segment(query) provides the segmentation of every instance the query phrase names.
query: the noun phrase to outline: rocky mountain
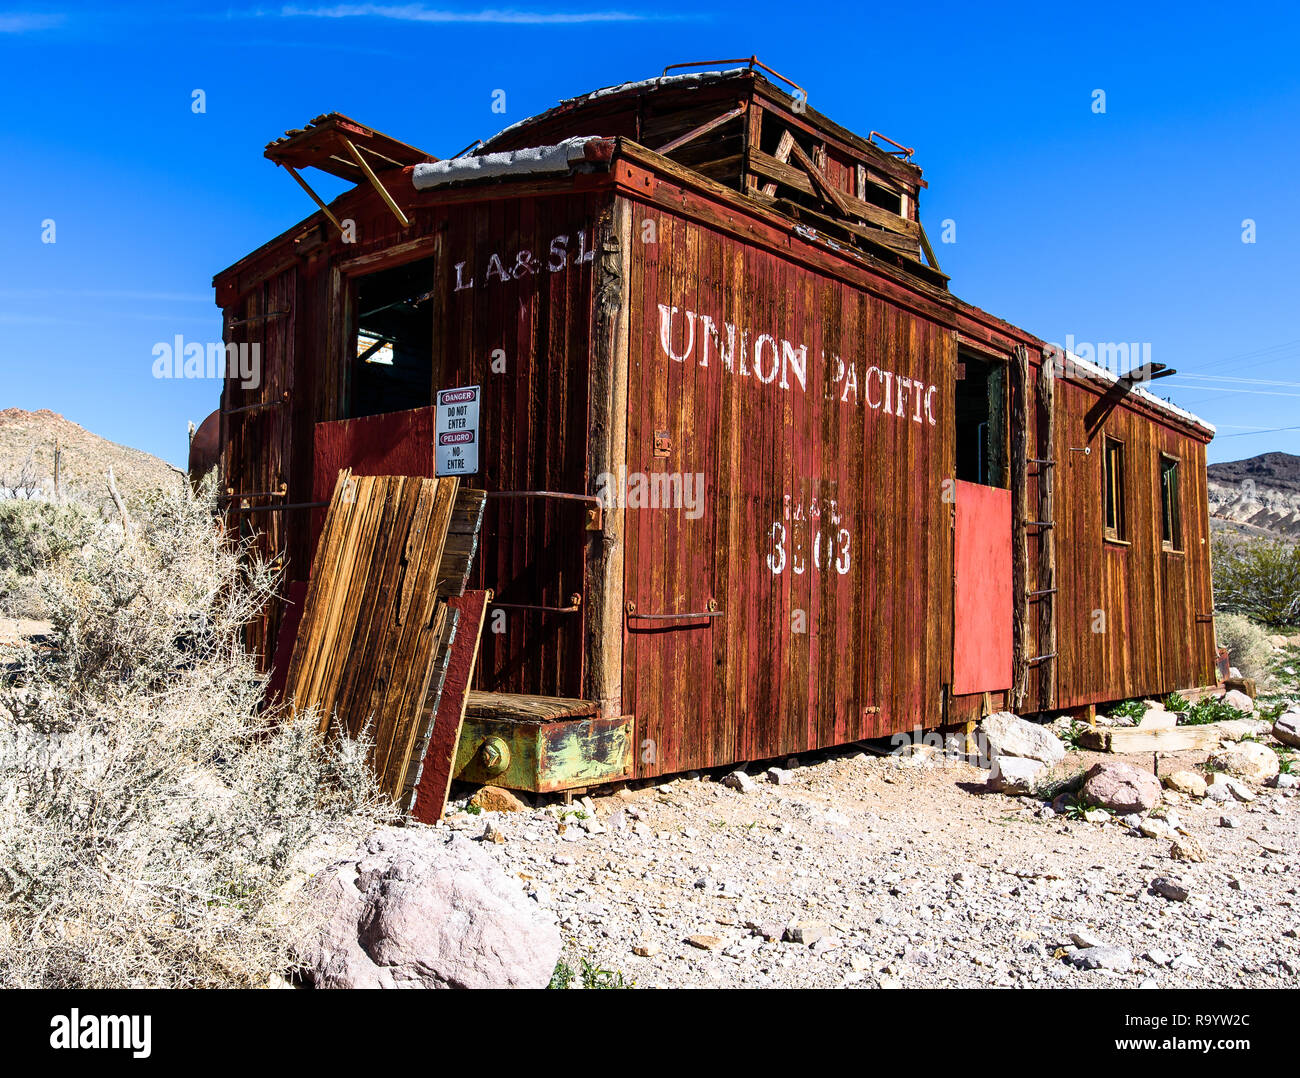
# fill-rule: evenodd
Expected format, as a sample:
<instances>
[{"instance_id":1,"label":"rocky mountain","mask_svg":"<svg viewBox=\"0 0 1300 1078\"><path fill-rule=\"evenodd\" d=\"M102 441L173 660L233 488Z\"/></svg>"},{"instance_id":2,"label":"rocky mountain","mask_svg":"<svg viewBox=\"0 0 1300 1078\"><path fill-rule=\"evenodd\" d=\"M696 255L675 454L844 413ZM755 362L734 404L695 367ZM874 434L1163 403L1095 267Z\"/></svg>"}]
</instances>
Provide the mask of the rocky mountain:
<instances>
[{"instance_id":1,"label":"rocky mountain","mask_svg":"<svg viewBox=\"0 0 1300 1078\"><path fill-rule=\"evenodd\" d=\"M1270 452L1243 460L1212 464L1207 467L1209 509L1212 519L1224 522L1235 529L1251 534L1300 540L1300 456L1279 452Z\"/></svg>"},{"instance_id":2,"label":"rocky mountain","mask_svg":"<svg viewBox=\"0 0 1300 1078\"><path fill-rule=\"evenodd\" d=\"M66 492L96 503L107 498L106 471L111 465L119 491L129 501L143 492L183 481L181 473L160 459L142 451L114 443L88 431L58 413L45 409L34 411L10 408L0 410L0 497L48 497L53 491L54 454L56 442L61 446L61 474Z\"/></svg>"}]
</instances>

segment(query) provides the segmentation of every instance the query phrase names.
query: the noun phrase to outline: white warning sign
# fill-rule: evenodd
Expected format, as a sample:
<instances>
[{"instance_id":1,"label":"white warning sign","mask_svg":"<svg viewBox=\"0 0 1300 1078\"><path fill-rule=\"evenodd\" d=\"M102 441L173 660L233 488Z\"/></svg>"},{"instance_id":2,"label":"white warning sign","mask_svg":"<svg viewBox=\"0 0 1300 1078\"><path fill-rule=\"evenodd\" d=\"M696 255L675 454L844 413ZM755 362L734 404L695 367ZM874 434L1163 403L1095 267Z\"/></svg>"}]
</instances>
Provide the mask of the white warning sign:
<instances>
[{"instance_id":1,"label":"white warning sign","mask_svg":"<svg viewBox=\"0 0 1300 1078\"><path fill-rule=\"evenodd\" d=\"M435 476L470 475L479 471L478 449L480 386L438 390L436 400L435 450Z\"/></svg>"}]
</instances>

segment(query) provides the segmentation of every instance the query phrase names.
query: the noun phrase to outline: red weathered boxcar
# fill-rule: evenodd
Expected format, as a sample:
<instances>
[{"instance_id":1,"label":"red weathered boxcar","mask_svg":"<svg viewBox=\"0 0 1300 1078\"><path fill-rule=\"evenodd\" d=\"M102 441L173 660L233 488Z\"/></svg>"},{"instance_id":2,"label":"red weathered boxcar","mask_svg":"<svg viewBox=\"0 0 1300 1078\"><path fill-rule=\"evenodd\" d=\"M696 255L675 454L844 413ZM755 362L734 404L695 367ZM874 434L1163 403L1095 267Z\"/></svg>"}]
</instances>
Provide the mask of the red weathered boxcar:
<instances>
[{"instance_id":1,"label":"red weathered boxcar","mask_svg":"<svg viewBox=\"0 0 1300 1078\"><path fill-rule=\"evenodd\" d=\"M335 114L268 147L267 156L293 173L312 165L356 181L356 187L215 278L229 341L260 344L264 378L256 389L227 381L221 407L221 460L236 519L296 581L308 573L319 513L338 470L433 474L431 394L442 387L482 385L480 472L467 481L490 492L476 579L495 593L476 680L484 693L467 722L458 769L464 776L541 790L769 758L906 730L958 725L993 707L1048 712L1205 684L1215 679L1204 454L1213 429L1147 392L1142 376L1092 365L953 297L919 221L922 178L906 150L840 128L749 65L733 71L673 76L597 91L508 129L467 157L441 161ZM512 698L556 698L549 722L576 728L579 759L534 751L527 769L494 776L475 768L476 741L515 722ZM272 610L253 638L270 656L279 619Z\"/></svg>"}]
</instances>

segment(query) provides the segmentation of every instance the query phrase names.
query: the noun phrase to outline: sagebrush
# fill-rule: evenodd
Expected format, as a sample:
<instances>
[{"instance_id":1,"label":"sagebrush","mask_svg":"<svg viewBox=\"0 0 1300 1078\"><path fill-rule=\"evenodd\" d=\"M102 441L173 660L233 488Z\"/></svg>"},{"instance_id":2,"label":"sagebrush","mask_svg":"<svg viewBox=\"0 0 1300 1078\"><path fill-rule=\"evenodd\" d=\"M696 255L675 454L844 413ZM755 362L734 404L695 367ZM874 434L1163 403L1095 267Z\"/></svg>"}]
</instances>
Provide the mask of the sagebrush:
<instances>
[{"instance_id":1,"label":"sagebrush","mask_svg":"<svg viewBox=\"0 0 1300 1078\"><path fill-rule=\"evenodd\" d=\"M1214 621L1217 644L1228 649L1231 665L1239 670L1243 677L1256 679L1262 684L1268 682L1273 648L1264 630L1246 617L1233 614L1217 614Z\"/></svg>"},{"instance_id":2,"label":"sagebrush","mask_svg":"<svg viewBox=\"0 0 1300 1078\"><path fill-rule=\"evenodd\" d=\"M272 594L277 581L266 565L222 535L215 522L211 487L194 497L188 489L160 494L133 508L131 522L94 519L77 547L32 562L30 576L53 628L43 645L9 648L0 675L0 985L45 987L241 986L262 984L289 966L292 941L281 895L308 850L331 830L360 831L389 815L365 761L365 743L344 739L324 743L310 714L294 721L275 710L260 710L265 681L243 645L243 628Z\"/></svg>"},{"instance_id":3,"label":"sagebrush","mask_svg":"<svg viewBox=\"0 0 1300 1078\"><path fill-rule=\"evenodd\" d=\"M1300 626L1300 545L1280 541L1222 542L1215 543L1213 554L1213 579L1216 607L1224 612L1243 615L1268 626L1280 628Z\"/></svg>"}]
</instances>

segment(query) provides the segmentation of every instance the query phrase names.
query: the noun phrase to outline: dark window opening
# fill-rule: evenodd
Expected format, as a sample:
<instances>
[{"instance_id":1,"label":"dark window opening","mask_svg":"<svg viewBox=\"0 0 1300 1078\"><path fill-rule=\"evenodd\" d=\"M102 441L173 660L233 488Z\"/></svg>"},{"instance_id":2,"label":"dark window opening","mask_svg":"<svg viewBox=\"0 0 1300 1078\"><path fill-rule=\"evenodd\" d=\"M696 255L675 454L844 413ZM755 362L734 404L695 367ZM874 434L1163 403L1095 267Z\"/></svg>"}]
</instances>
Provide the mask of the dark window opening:
<instances>
[{"instance_id":1,"label":"dark window opening","mask_svg":"<svg viewBox=\"0 0 1300 1078\"><path fill-rule=\"evenodd\" d=\"M1107 539L1119 541L1127 541L1124 469L1124 443L1108 437L1104 440L1104 532Z\"/></svg>"},{"instance_id":2,"label":"dark window opening","mask_svg":"<svg viewBox=\"0 0 1300 1078\"><path fill-rule=\"evenodd\" d=\"M427 259L360 278L357 283L354 355L348 417L360 417L426 406L432 403L434 260Z\"/></svg>"},{"instance_id":3,"label":"dark window opening","mask_svg":"<svg viewBox=\"0 0 1300 1078\"><path fill-rule=\"evenodd\" d=\"M1179 491L1179 460L1161 454L1160 461L1161 524L1162 549L1170 551L1180 551L1182 547L1181 519Z\"/></svg>"},{"instance_id":4,"label":"dark window opening","mask_svg":"<svg viewBox=\"0 0 1300 1078\"><path fill-rule=\"evenodd\" d=\"M985 361L965 353L959 353L955 386L955 442L956 476L959 480L995 487L1009 488L1007 432L1006 364Z\"/></svg>"}]
</instances>

